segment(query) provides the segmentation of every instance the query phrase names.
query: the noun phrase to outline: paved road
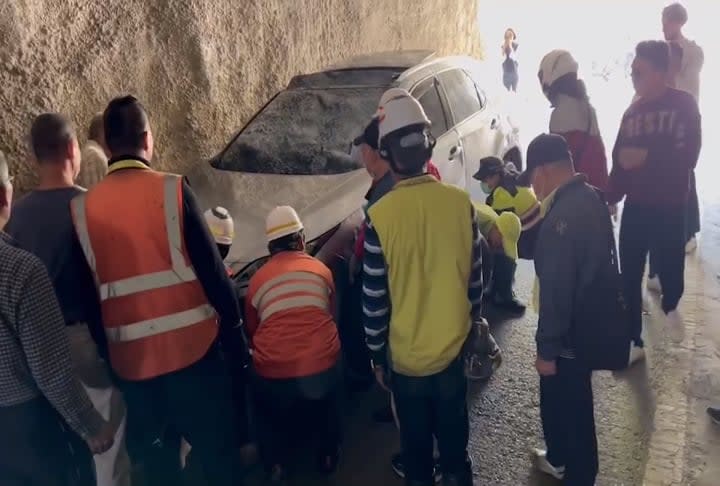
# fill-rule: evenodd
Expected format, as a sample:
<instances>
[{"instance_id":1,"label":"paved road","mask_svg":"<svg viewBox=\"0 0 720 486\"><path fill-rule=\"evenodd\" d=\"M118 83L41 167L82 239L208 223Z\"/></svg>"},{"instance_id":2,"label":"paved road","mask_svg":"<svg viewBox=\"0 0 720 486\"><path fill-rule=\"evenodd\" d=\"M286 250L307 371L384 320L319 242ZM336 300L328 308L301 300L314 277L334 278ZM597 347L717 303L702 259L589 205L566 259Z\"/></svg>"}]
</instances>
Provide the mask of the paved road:
<instances>
[{"instance_id":1,"label":"paved road","mask_svg":"<svg viewBox=\"0 0 720 486\"><path fill-rule=\"evenodd\" d=\"M533 472L529 449L542 444L538 404L538 381L534 366L534 344L535 314L529 311L524 318L505 320L490 313L494 333L504 352L504 364L490 382L483 386L473 387L470 392L471 442L470 450L476 466L476 485L522 486L526 485L541 486L558 484ZM596 415L601 453L601 473L597 486L634 486L640 484L647 455L647 438L652 416L639 410L652 410L646 367L642 365L617 377L609 373L598 374L595 379ZM398 438L392 425L375 425L370 418L371 411L383 403L384 397L379 391L374 391L349 398L345 412L347 423L344 456L340 472L332 479L313 478L311 474L302 471L292 484L296 486L324 485L333 486L393 486L402 484L393 474L388 460L398 448ZM531 266L526 263L520 267L518 286L521 295L529 301L533 273Z\"/></svg>"}]
</instances>

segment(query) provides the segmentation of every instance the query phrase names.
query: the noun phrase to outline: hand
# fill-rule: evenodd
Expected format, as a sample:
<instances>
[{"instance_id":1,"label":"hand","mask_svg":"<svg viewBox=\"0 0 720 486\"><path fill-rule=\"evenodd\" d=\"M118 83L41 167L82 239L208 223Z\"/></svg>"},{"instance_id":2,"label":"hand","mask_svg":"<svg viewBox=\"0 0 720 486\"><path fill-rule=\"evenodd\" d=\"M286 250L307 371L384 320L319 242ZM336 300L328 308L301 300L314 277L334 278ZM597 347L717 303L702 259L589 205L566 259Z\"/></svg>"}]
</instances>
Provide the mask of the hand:
<instances>
[{"instance_id":1,"label":"hand","mask_svg":"<svg viewBox=\"0 0 720 486\"><path fill-rule=\"evenodd\" d=\"M502 251L503 249L503 244L502 235L495 225L489 233L488 238L488 243L492 249Z\"/></svg>"},{"instance_id":2,"label":"hand","mask_svg":"<svg viewBox=\"0 0 720 486\"><path fill-rule=\"evenodd\" d=\"M86 438L86 442L93 455L104 453L112 447L114 443L114 439L115 431L109 423L105 422L95 436Z\"/></svg>"},{"instance_id":3,"label":"hand","mask_svg":"<svg viewBox=\"0 0 720 486\"><path fill-rule=\"evenodd\" d=\"M392 392L389 387L389 383L386 383L386 376L387 376L385 368L381 366L375 366L374 369L376 380L381 387L383 389L388 392Z\"/></svg>"},{"instance_id":4,"label":"hand","mask_svg":"<svg viewBox=\"0 0 720 486\"><path fill-rule=\"evenodd\" d=\"M644 166L647 160L648 150L646 149L633 147L620 148L618 157L620 166L626 170L633 170L638 169Z\"/></svg>"},{"instance_id":5,"label":"hand","mask_svg":"<svg viewBox=\"0 0 720 486\"><path fill-rule=\"evenodd\" d=\"M546 377L553 376L557 373L557 368L555 360L549 361L543 360L542 358L538 357L536 361L536 368L540 376Z\"/></svg>"}]
</instances>

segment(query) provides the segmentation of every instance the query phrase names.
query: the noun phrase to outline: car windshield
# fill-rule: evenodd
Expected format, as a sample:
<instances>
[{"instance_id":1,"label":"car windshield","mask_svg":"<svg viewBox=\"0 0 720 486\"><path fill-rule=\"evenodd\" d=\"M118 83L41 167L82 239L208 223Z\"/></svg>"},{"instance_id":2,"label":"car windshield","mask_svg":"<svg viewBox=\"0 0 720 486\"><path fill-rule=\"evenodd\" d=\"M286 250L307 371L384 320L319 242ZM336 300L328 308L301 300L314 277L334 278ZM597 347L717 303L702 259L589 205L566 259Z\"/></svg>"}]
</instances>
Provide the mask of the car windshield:
<instances>
[{"instance_id":1,"label":"car windshield","mask_svg":"<svg viewBox=\"0 0 720 486\"><path fill-rule=\"evenodd\" d=\"M324 89L293 89L282 92L269 103L213 162L215 168L233 171L272 174L303 175L325 175L346 173L363 167L350 157L348 148L351 141L361 133L365 125L374 113L384 89L379 87L349 87Z\"/></svg>"}]
</instances>

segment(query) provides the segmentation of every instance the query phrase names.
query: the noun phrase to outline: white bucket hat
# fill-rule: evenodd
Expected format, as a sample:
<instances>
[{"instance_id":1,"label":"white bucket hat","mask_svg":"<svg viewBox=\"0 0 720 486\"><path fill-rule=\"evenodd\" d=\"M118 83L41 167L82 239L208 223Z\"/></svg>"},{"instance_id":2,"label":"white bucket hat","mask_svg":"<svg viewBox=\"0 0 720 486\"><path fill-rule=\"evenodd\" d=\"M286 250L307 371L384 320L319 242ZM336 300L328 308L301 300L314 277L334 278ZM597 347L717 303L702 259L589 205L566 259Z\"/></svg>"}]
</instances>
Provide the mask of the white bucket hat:
<instances>
[{"instance_id":1,"label":"white bucket hat","mask_svg":"<svg viewBox=\"0 0 720 486\"><path fill-rule=\"evenodd\" d=\"M545 55L541 61L538 75L541 84L545 90L551 86L555 81L564 76L571 73L577 73L579 67L577 62L569 51L560 49L556 49Z\"/></svg>"}]
</instances>

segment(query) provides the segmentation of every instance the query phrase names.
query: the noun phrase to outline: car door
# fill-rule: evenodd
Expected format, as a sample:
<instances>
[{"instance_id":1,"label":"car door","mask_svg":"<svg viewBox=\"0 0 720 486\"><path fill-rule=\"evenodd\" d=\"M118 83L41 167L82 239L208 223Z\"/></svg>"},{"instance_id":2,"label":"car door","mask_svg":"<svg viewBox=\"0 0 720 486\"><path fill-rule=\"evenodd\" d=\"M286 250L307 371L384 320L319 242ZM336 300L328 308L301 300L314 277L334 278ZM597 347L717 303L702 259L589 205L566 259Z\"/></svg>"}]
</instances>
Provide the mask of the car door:
<instances>
[{"instance_id":1,"label":"car door","mask_svg":"<svg viewBox=\"0 0 720 486\"><path fill-rule=\"evenodd\" d=\"M455 185L462 188L466 188L466 174L463 151L458 132L450 127L452 125L446 103L441 96L438 87L438 83L436 77L430 77L418 83L411 89L411 93L420 103L431 122L431 132L436 140L436 144L433 154L432 161L439 169L443 182Z\"/></svg>"},{"instance_id":2,"label":"car door","mask_svg":"<svg viewBox=\"0 0 720 486\"><path fill-rule=\"evenodd\" d=\"M448 70L438 74L438 80L447 99L449 108L454 124L453 129L458 133L464 156L465 179L466 183L464 187L471 195L474 200L484 201L485 195L480 188L480 182L475 180L472 176L478 171L480 159L489 156L496 156L500 157L498 140L503 136L499 133L500 123L499 116L486 109L485 99L478 90L474 82L464 70L458 68Z\"/></svg>"}]
</instances>

